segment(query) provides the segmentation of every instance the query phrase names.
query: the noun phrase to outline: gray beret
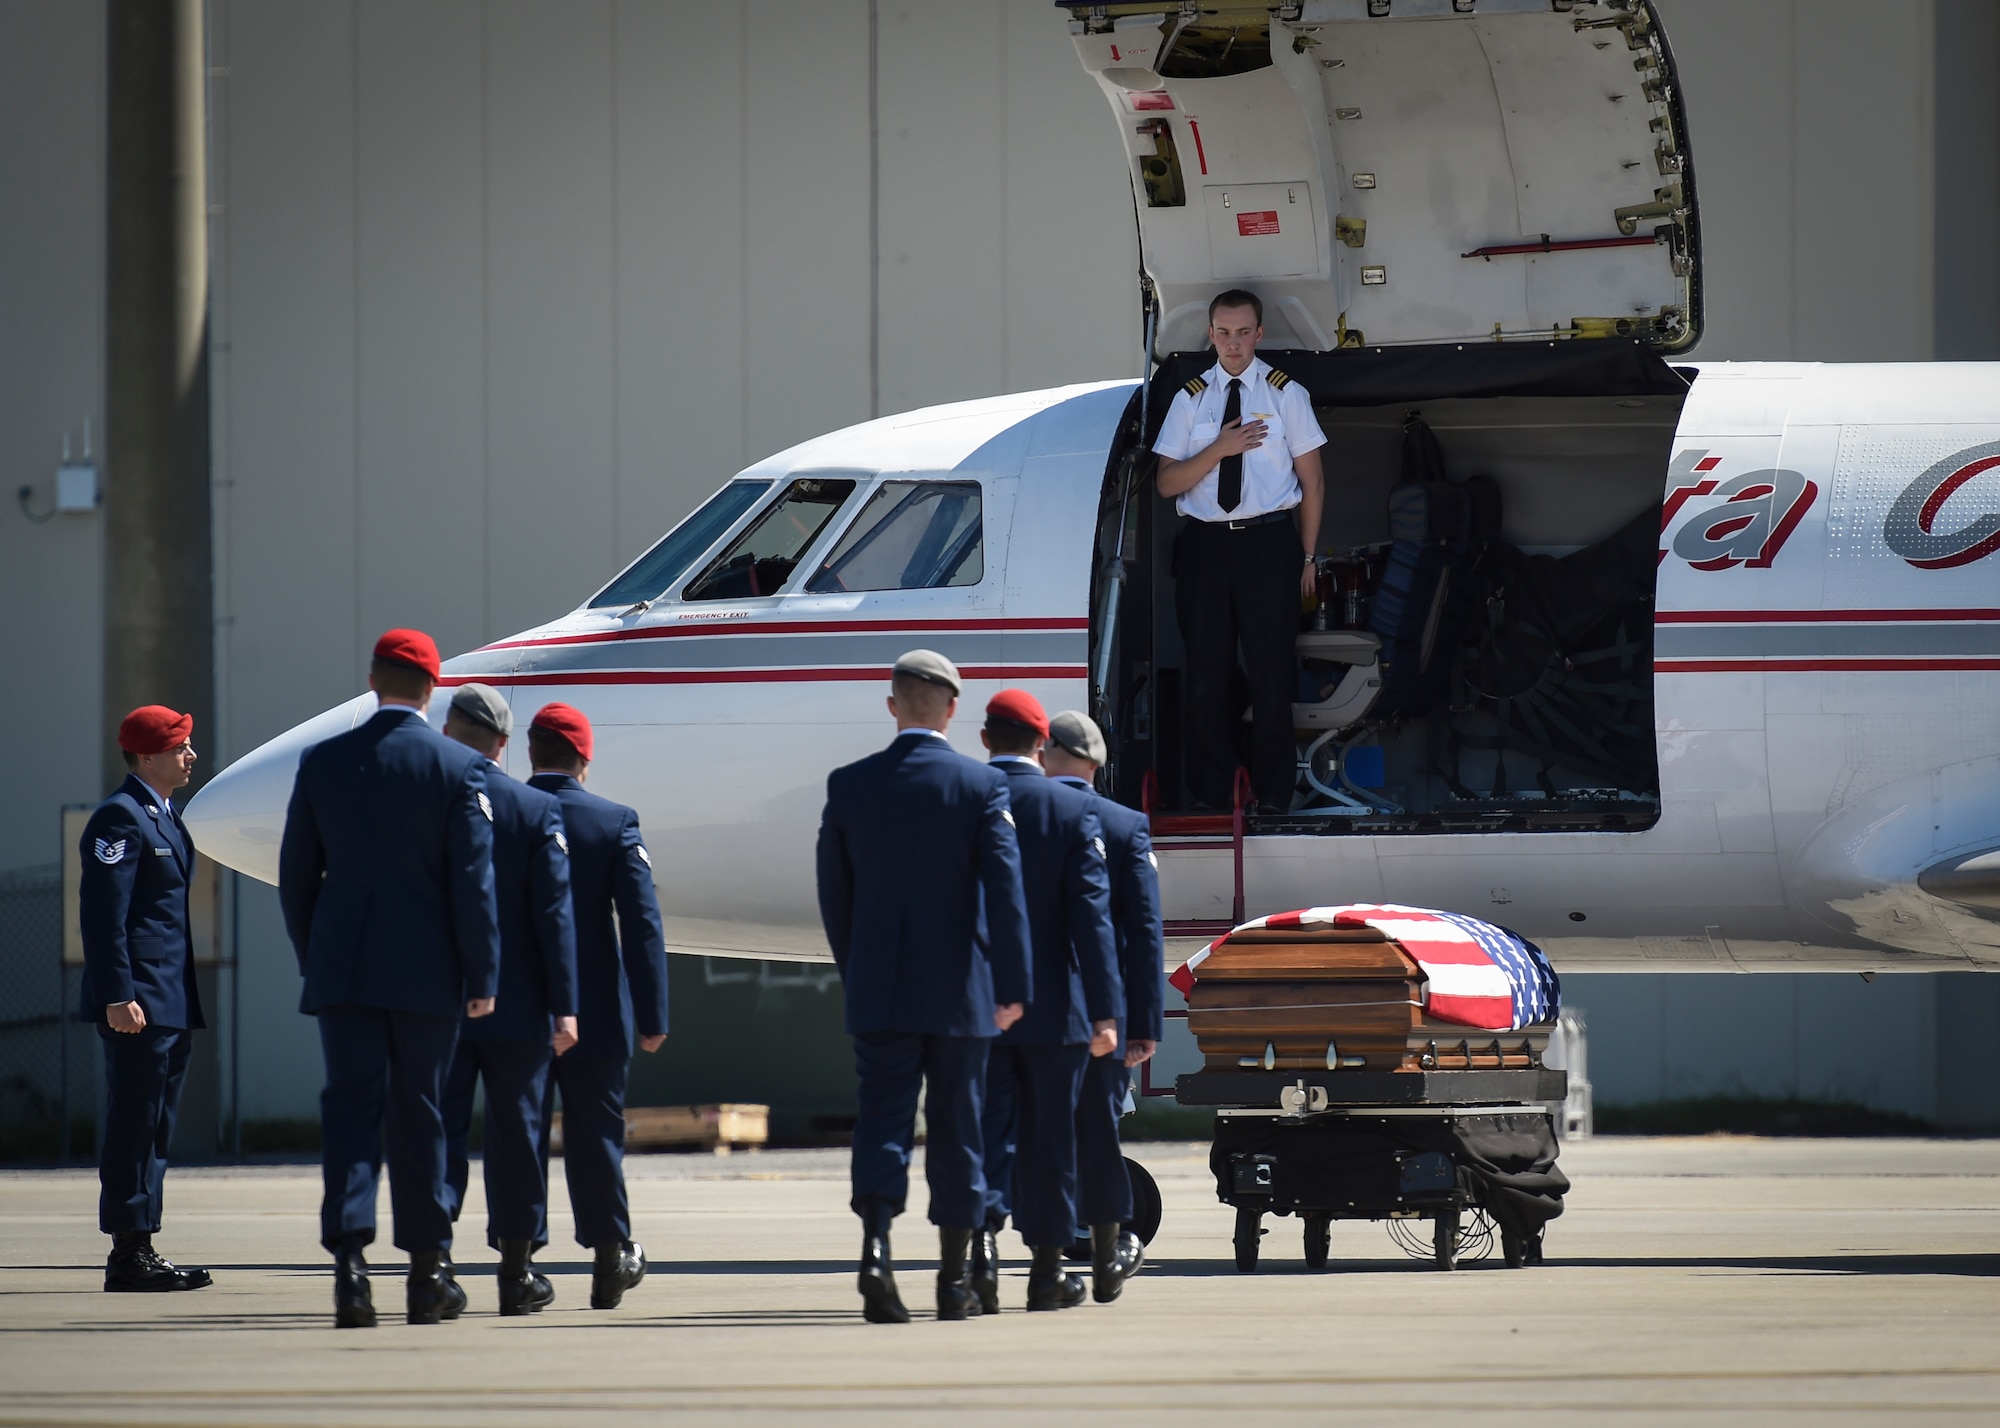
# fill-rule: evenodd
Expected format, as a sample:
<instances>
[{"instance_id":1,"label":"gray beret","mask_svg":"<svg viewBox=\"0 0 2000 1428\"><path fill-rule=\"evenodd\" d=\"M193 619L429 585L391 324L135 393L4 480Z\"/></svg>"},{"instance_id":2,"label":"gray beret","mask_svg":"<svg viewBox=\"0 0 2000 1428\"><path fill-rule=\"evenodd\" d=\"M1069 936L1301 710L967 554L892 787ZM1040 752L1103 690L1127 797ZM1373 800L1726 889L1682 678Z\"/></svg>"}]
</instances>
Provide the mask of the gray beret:
<instances>
[{"instance_id":1,"label":"gray beret","mask_svg":"<svg viewBox=\"0 0 2000 1428\"><path fill-rule=\"evenodd\" d=\"M912 677L947 689L955 696L961 692L961 680L958 670L952 662L940 653L925 649L908 651L896 660L893 671L895 675Z\"/></svg>"},{"instance_id":2,"label":"gray beret","mask_svg":"<svg viewBox=\"0 0 2000 1428\"><path fill-rule=\"evenodd\" d=\"M513 724L511 709L498 690L484 683L472 682L459 687L453 694L450 707L468 719L505 737L511 736Z\"/></svg>"},{"instance_id":3,"label":"gray beret","mask_svg":"<svg viewBox=\"0 0 2000 1428\"><path fill-rule=\"evenodd\" d=\"M1104 739L1097 725L1083 713L1072 709L1056 713L1050 720L1050 736L1053 741L1073 756L1101 765L1107 763L1107 752Z\"/></svg>"}]
</instances>

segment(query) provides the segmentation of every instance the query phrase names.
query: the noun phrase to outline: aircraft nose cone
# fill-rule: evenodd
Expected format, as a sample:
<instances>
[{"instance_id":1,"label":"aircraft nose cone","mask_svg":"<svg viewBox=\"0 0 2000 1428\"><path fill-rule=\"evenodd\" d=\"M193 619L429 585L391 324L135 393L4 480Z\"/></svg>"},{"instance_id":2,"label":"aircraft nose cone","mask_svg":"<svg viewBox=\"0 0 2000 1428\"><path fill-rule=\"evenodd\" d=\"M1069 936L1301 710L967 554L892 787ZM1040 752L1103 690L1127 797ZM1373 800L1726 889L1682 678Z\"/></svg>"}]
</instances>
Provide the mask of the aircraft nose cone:
<instances>
[{"instance_id":1,"label":"aircraft nose cone","mask_svg":"<svg viewBox=\"0 0 2000 1428\"><path fill-rule=\"evenodd\" d=\"M183 816L200 851L229 868L271 884L277 884L279 852L288 804L300 756L307 747L348 729L375 710L375 698L365 694L299 725L240 758L209 781L186 806Z\"/></svg>"}]
</instances>

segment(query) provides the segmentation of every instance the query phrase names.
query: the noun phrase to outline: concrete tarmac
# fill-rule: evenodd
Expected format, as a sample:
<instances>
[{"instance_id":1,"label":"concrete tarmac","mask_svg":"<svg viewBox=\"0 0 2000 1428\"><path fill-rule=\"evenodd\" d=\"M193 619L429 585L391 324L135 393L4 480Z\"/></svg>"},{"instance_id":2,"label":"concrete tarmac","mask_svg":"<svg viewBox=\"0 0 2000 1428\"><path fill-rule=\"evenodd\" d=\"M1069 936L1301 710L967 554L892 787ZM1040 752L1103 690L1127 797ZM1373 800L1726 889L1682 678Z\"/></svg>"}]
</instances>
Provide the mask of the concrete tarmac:
<instances>
[{"instance_id":1,"label":"concrete tarmac","mask_svg":"<svg viewBox=\"0 0 2000 1428\"><path fill-rule=\"evenodd\" d=\"M1231 1254L1232 1211L1216 1203L1202 1146L1157 1143L1135 1149L1163 1186L1166 1217L1148 1266L1119 1304L1028 1316L1021 1260L1010 1260L1000 1318L940 1325L929 1314L934 1242L918 1199L898 1225L899 1284L918 1321L904 1328L861 1323L852 1277L857 1237L841 1152L635 1157L629 1163L636 1224L653 1272L616 1312L588 1310L588 1257L574 1247L560 1190L546 1263L559 1300L537 1318L500 1320L482 1233L463 1234L458 1256L472 1308L457 1324L414 1328L401 1322L402 1257L384 1245L375 1257L379 1329L332 1330L329 1264L316 1244L317 1170L302 1166L173 1170L163 1251L216 1273L214 1288L169 1296L104 1295L90 1172L0 1173L0 1424L306 1424L511 1425L651 1421L670 1411L693 1421L965 1422L1514 1424L2000 1422L2000 1141L1606 1139L1566 1147L1574 1191L1541 1268L1507 1271L1496 1259L1447 1274L1402 1256L1379 1224L1335 1224L1332 1269L1305 1270L1297 1220L1270 1219L1259 1273L1238 1274ZM481 1223L477 1173L466 1226Z\"/></svg>"}]
</instances>

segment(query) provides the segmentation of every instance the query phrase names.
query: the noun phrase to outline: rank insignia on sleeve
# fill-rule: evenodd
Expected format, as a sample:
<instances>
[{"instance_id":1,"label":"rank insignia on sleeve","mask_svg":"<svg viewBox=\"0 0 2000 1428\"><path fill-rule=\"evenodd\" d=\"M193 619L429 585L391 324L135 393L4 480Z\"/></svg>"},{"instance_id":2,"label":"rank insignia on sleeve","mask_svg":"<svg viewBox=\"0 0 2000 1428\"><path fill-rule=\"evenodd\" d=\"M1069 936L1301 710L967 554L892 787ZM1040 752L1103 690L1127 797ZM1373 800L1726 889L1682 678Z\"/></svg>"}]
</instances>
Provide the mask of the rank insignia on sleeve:
<instances>
[{"instance_id":1,"label":"rank insignia on sleeve","mask_svg":"<svg viewBox=\"0 0 2000 1428\"><path fill-rule=\"evenodd\" d=\"M480 810L490 824L493 820L493 811L491 801L486 793L480 792L476 796Z\"/></svg>"},{"instance_id":2,"label":"rank insignia on sleeve","mask_svg":"<svg viewBox=\"0 0 2000 1428\"><path fill-rule=\"evenodd\" d=\"M97 838L94 842L94 854L99 861L106 865L115 865L123 860L127 847L127 841L122 839L112 842Z\"/></svg>"},{"instance_id":3,"label":"rank insignia on sleeve","mask_svg":"<svg viewBox=\"0 0 2000 1428\"><path fill-rule=\"evenodd\" d=\"M1196 376L1183 385L1182 390L1191 397L1199 397L1208 385L1204 377Z\"/></svg>"},{"instance_id":4,"label":"rank insignia on sleeve","mask_svg":"<svg viewBox=\"0 0 2000 1428\"><path fill-rule=\"evenodd\" d=\"M1147 855L1149 863L1156 872L1159 866L1157 856L1155 852L1149 850Z\"/></svg>"},{"instance_id":5,"label":"rank insignia on sleeve","mask_svg":"<svg viewBox=\"0 0 2000 1428\"><path fill-rule=\"evenodd\" d=\"M1293 380L1282 371L1272 368L1267 373L1266 379L1269 385L1276 389L1281 390L1288 386Z\"/></svg>"},{"instance_id":6,"label":"rank insignia on sleeve","mask_svg":"<svg viewBox=\"0 0 2000 1428\"><path fill-rule=\"evenodd\" d=\"M1104 841L1101 837L1094 837L1091 841L1094 849L1098 857L1102 860L1106 858L1106 849Z\"/></svg>"},{"instance_id":7,"label":"rank insignia on sleeve","mask_svg":"<svg viewBox=\"0 0 2000 1428\"><path fill-rule=\"evenodd\" d=\"M1010 809L1002 809L1002 818L1007 822L1010 827L1017 827L1015 820Z\"/></svg>"},{"instance_id":8,"label":"rank insignia on sleeve","mask_svg":"<svg viewBox=\"0 0 2000 1428\"><path fill-rule=\"evenodd\" d=\"M644 863L650 868L653 865L648 851L643 844L635 845L635 850Z\"/></svg>"},{"instance_id":9,"label":"rank insignia on sleeve","mask_svg":"<svg viewBox=\"0 0 2000 1428\"><path fill-rule=\"evenodd\" d=\"M564 833L560 831L556 831L553 835L553 840L561 852L567 855L569 851L567 842Z\"/></svg>"}]
</instances>

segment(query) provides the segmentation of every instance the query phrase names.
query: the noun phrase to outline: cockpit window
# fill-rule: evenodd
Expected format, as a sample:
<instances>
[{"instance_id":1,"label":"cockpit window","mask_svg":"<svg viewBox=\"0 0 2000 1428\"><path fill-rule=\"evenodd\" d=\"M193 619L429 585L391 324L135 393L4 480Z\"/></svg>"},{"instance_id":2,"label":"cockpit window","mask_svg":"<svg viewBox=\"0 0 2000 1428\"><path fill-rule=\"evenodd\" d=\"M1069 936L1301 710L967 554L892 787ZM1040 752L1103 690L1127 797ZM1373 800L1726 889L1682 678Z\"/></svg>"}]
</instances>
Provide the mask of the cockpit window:
<instances>
[{"instance_id":1,"label":"cockpit window","mask_svg":"<svg viewBox=\"0 0 2000 1428\"><path fill-rule=\"evenodd\" d=\"M813 592L868 591L973 586L983 578L983 536L980 489L976 482L890 482L878 489L805 588Z\"/></svg>"},{"instance_id":2,"label":"cockpit window","mask_svg":"<svg viewBox=\"0 0 2000 1428\"><path fill-rule=\"evenodd\" d=\"M793 481L780 498L731 543L682 593L682 600L693 601L773 595L787 582L800 559L857 487L854 479L802 479Z\"/></svg>"},{"instance_id":3,"label":"cockpit window","mask_svg":"<svg viewBox=\"0 0 2000 1428\"><path fill-rule=\"evenodd\" d=\"M739 480L730 482L661 540L590 602L589 608L628 606L659 597L769 488L769 481Z\"/></svg>"}]
</instances>

